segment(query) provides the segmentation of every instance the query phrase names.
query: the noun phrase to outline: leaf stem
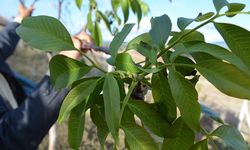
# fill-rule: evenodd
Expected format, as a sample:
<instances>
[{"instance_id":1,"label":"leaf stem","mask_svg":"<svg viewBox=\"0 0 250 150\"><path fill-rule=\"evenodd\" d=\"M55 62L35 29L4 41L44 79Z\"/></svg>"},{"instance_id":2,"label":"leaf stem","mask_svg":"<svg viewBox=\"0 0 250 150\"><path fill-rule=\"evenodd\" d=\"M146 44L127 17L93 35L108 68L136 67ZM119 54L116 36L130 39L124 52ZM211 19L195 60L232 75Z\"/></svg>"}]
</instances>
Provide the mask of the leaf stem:
<instances>
[{"instance_id":1,"label":"leaf stem","mask_svg":"<svg viewBox=\"0 0 250 150\"><path fill-rule=\"evenodd\" d=\"M94 67L101 71L101 72L106 73L108 72L106 71L99 66L89 57L83 52L81 50L77 49L77 51L89 61L93 66Z\"/></svg>"},{"instance_id":2,"label":"leaf stem","mask_svg":"<svg viewBox=\"0 0 250 150\"><path fill-rule=\"evenodd\" d=\"M193 32L206 25L211 22L215 19L218 18L218 15L215 15L215 16L201 24L194 28L188 32L181 36L175 41L168 46L162 51L158 54L157 58L161 57L166 52L177 44L184 38Z\"/></svg>"},{"instance_id":3,"label":"leaf stem","mask_svg":"<svg viewBox=\"0 0 250 150\"><path fill-rule=\"evenodd\" d=\"M212 138L211 138L209 133L202 127L201 128L201 129L206 136L209 141L211 141L212 146L216 149L214 150L219 150L219 149Z\"/></svg>"},{"instance_id":4,"label":"leaf stem","mask_svg":"<svg viewBox=\"0 0 250 150\"><path fill-rule=\"evenodd\" d=\"M138 82L138 81L133 80L129 88L128 92L125 97L123 101L122 107L121 110L119 124L121 124L121 122L125 108L132 93L134 89Z\"/></svg>"},{"instance_id":5,"label":"leaf stem","mask_svg":"<svg viewBox=\"0 0 250 150\"><path fill-rule=\"evenodd\" d=\"M238 11L236 12L227 12L223 14L219 14L218 17L226 16L227 15L231 15L244 14L250 14L250 11L246 12L242 12Z\"/></svg>"}]
</instances>

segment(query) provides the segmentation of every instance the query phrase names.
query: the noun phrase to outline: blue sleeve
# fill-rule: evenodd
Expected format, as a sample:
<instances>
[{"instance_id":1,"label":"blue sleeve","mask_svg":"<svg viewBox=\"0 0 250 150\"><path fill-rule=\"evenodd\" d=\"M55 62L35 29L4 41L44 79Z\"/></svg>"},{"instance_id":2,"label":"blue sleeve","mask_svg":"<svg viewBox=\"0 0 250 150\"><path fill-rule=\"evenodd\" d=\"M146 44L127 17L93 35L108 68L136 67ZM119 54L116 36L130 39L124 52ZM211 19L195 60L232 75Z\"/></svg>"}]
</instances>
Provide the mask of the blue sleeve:
<instances>
[{"instance_id":1,"label":"blue sleeve","mask_svg":"<svg viewBox=\"0 0 250 150\"><path fill-rule=\"evenodd\" d=\"M57 119L60 107L63 100L65 96L68 92L68 89L61 90L60 92L55 91L50 84L49 77L45 77L39 86L37 90L20 105L17 109L13 110L8 110L7 107L4 107L0 98L0 145L1 149L16 150L16 149L29 150L33 150L37 149L44 136L45 136L50 128L55 122Z\"/></svg>"},{"instance_id":2,"label":"blue sleeve","mask_svg":"<svg viewBox=\"0 0 250 150\"><path fill-rule=\"evenodd\" d=\"M20 38L19 37L16 33L16 29L19 25L18 23L12 22L10 23L8 23L4 29L0 32L0 56L5 60L12 54L13 54L14 51L17 45Z\"/></svg>"}]
</instances>

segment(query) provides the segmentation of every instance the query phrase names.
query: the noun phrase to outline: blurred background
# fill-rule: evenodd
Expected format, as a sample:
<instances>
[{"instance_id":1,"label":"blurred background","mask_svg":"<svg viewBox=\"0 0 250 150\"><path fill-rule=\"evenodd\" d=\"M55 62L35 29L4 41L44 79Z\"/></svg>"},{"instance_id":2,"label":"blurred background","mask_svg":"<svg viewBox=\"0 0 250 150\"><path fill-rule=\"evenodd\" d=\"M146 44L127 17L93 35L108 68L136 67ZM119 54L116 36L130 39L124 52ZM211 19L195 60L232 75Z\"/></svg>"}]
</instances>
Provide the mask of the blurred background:
<instances>
[{"instance_id":1,"label":"blurred background","mask_svg":"<svg viewBox=\"0 0 250 150\"><path fill-rule=\"evenodd\" d=\"M171 18L173 25L173 30L178 32L178 28L176 24L178 16L179 17L195 18L200 12L214 12L215 10L213 6L212 0L174 0L171 2L167 0L144 0L149 5L150 11L147 16L142 19L139 30L135 27L127 39L128 41L137 35L149 31L150 27L150 18L154 16L158 16L166 13ZM35 10L32 16L43 15L47 15L59 18L73 36L85 26L87 21L88 1L83 0L83 4L81 10L78 9L73 0L38 0L35 5ZM243 101L241 100L226 96L213 87L213 86L202 77L196 87L199 92L199 101L219 115L227 123L232 125L237 128L240 122L239 118ZM21 40L15 53L8 61L14 70L35 82L38 82L48 70L48 59L46 54L32 48L23 42ZM13 21L18 9L19 0L0 0L0 31L8 22ZM84 136L81 148L89 150L94 149L100 149L100 148L96 134L96 129L88 116L87 115ZM222 46L226 46L220 36L212 25L208 25L200 30L205 36L207 42L218 44ZM67 142L67 124L65 123L57 125L57 135L56 149L69 149L69 146ZM231 18L223 18L216 21L221 22L225 22L234 23L247 29L250 30L250 16L242 15L238 15L237 17ZM104 23L100 24L103 36L104 45L108 46L113 37L107 30ZM250 130L247 124L247 119L245 118L242 122L242 126L240 129L248 143L250 143ZM204 115L201 122L209 129L212 129L219 125ZM106 10L111 8L110 4L110 0L97 0L100 9ZM245 10L250 11L250 1L242 0L228 0L231 2L237 2L246 4ZM48 143L48 138L46 137L38 149L47 149ZM128 22L133 23L137 22L137 17L131 15ZM111 140L109 139L107 143L107 148L110 149L112 148ZM25 0L25 4L28 6L34 1L32 0ZM230 148L220 144L221 149L230 149ZM147 96L148 100L151 97L149 92ZM196 26L194 22L189 28ZM97 59L101 60L100 56L98 54ZM138 55L136 58L140 59Z\"/></svg>"}]
</instances>

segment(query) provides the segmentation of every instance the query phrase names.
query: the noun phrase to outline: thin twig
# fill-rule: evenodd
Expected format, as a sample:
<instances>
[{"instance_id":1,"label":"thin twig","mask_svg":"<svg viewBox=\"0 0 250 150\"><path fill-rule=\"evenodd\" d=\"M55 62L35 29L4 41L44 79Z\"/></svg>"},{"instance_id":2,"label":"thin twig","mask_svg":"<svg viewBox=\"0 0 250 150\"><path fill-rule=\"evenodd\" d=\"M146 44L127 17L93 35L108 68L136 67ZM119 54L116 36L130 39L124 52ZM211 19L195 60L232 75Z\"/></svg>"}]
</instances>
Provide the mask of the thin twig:
<instances>
[{"instance_id":1,"label":"thin twig","mask_svg":"<svg viewBox=\"0 0 250 150\"><path fill-rule=\"evenodd\" d=\"M25 0L19 0L19 1L24 7L25 4Z\"/></svg>"},{"instance_id":2,"label":"thin twig","mask_svg":"<svg viewBox=\"0 0 250 150\"><path fill-rule=\"evenodd\" d=\"M58 0L58 20L61 20L62 9L62 5L64 1L65 0Z\"/></svg>"},{"instance_id":3,"label":"thin twig","mask_svg":"<svg viewBox=\"0 0 250 150\"><path fill-rule=\"evenodd\" d=\"M35 5L39 0L34 0L30 7L33 8Z\"/></svg>"}]
</instances>

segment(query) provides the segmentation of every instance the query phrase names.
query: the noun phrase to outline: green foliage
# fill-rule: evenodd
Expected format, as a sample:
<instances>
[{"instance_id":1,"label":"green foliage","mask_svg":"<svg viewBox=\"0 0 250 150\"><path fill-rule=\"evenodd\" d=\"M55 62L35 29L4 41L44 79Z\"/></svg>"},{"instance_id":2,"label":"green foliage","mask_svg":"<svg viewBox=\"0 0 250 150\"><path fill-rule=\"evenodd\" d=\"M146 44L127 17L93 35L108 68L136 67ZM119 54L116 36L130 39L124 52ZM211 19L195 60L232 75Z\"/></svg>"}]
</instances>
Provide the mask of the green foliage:
<instances>
[{"instance_id":1,"label":"green foliage","mask_svg":"<svg viewBox=\"0 0 250 150\"><path fill-rule=\"evenodd\" d=\"M87 27L97 45L102 45L102 32L99 26L100 20L104 21L107 28L112 34L116 34L109 47L114 71L108 73L92 61L88 67L83 61L79 61L60 55L54 56L50 62L51 81L58 90L66 87L71 89L61 107L58 121L61 122L69 116L69 142L72 148L77 149L81 143L84 127L85 112L90 109L91 119L97 127L98 138L103 150L108 135L110 132L115 142L115 146L119 146L119 130L124 130L126 147L132 150L170 149L183 150L187 149L194 150L207 150L210 143L217 138L221 139L228 145L235 149L247 149L245 141L238 131L230 126L224 124L217 114L201 107L198 101L198 95L195 85L199 80L199 76L203 76L220 91L229 96L244 99L250 99L250 60L249 46L250 31L236 25L216 22L216 19L223 17L233 17L239 14L249 14L249 12L242 12L246 5L237 3L230 3L225 0L213 0L217 13L208 12L193 18L179 18L177 22L180 31L172 31L172 22L167 15L151 18L151 29L129 41L125 51L118 51L135 24L126 24L118 34L112 21L118 24L122 22L118 14L123 14L124 22L128 20L131 12L137 15L138 23L149 10L145 2L138 0L111 0L113 10L104 13L98 9L98 4L95 0L91 0L89 10L87 14ZM28 43L34 47L46 51L75 50L69 34L63 25L57 20L51 17L43 16L27 18L17 30L18 34ZM225 48L205 42L205 35L197 31L208 24L213 24L229 47ZM211 133L204 130L200 123L200 117L201 111L222 125ZM144 62L134 63L133 56L129 54L130 49L136 51L144 57ZM92 77L85 77L92 67L104 72L102 76ZM144 88L152 91L153 100L149 102L140 99L145 93ZM206 138L200 141L195 140L196 134L203 134ZM156 145L154 139L157 135L164 140ZM193 21L198 25L194 28L186 29ZM82 1L76 0L76 4L80 8ZM226 11L222 13L223 7L228 7ZM217 145L212 145L215 150Z\"/></svg>"},{"instance_id":2,"label":"green foliage","mask_svg":"<svg viewBox=\"0 0 250 150\"><path fill-rule=\"evenodd\" d=\"M159 49L164 47L167 40L169 36L171 31L172 25L170 18L166 15L164 15L162 16L153 18L149 21L151 21L151 30L149 32L150 35L152 40L153 46Z\"/></svg>"},{"instance_id":3,"label":"green foliage","mask_svg":"<svg viewBox=\"0 0 250 150\"><path fill-rule=\"evenodd\" d=\"M68 141L70 145L73 149L78 149L81 144L84 129L85 121L85 101L83 101L83 102L74 108L71 113L69 117L68 132Z\"/></svg>"},{"instance_id":4,"label":"green foliage","mask_svg":"<svg viewBox=\"0 0 250 150\"><path fill-rule=\"evenodd\" d=\"M75 0L76 4L79 9L81 9L82 3L83 0Z\"/></svg>"},{"instance_id":5,"label":"green foliage","mask_svg":"<svg viewBox=\"0 0 250 150\"><path fill-rule=\"evenodd\" d=\"M129 33L132 29L134 25L135 24L126 24L121 31L121 32L118 33L114 38L110 44L109 49L111 56L115 59L117 55L119 49L122 44Z\"/></svg>"},{"instance_id":6,"label":"green foliage","mask_svg":"<svg viewBox=\"0 0 250 150\"><path fill-rule=\"evenodd\" d=\"M133 113L138 117L140 118L143 123L144 123L146 127L150 129L152 132L161 137L164 137L169 126L169 123L165 120L161 114L154 109L153 106L147 103L140 101L130 101L128 104L128 106Z\"/></svg>"},{"instance_id":7,"label":"green foliage","mask_svg":"<svg viewBox=\"0 0 250 150\"><path fill-rule=\"evenodd\" d=\"M105 79L103 87L104 109L105 107L105 118L109 129L112 135L115 140L116 144L119 144L119 135L118 131L119 129L120 111L120 95L119 88L118 84L116 80L113 76L112 74L107 74L105 77Z\"/></svg>"},{"instance_id":8,"label":"green foliage","mask_svg":"<svg viewBox=\"0 0 250 150\"><path fill-rule=\"evenodd\" d=\"M60 21L52 17L46 16L38 16L36 17L30 17L26 19L23 20L22 25L18 27L16 31L19 36L26 42L30 45L38 49L46 51L54 51L69 50L73 50L77 49L75 48L71 39L70 35L67 30Z\"/></svg>"},{"instance_id":9,"label":"green foliage","mask_svg":"<svg viewBox=\"0 0 250 150\"><path fill-rule=\"evenodd\" d=\"M238 130L230 126L226 125L221 125L223 126L218 127L216 130L211 133L211 136L216 136L220 138L228 145L235 149L240 150L247 150L248 148L247 149L247 145L244 140L244 139Z\"/></svg>"},{"instance_id":10,"label":"green foliage","mask_svg":"<svg viewBox=\"0 0 250 150\"><path fill-rule=\"evenodd\" d=\"M165 150L187 150L193 145L195 136L194 132L189 128L181 118L178 118L170 128L168 131L166 136L164 140L162 149Z\"/></svg>"},{"instance_id":11,"label":"green foliage","mask_svg":"<svg viewBox=\"0 0 250 150\"><path fill-rule=\"evenodd\" d=\"M200 122L199 124L200 116L200 112L201 112L199 103L198 102L198 94L193 85L179 73L172 69L170 69L169 78L169 82L172 94L176 104L180 111L182 118L187 125L192 129L195 131L199 131L200 129Z\"/></svg>"},{"instance_id":12,"label":"green foliage","mask_svg":"<svg viewBox=\"0 0 250 150\"><path fill-rule=\"evenodd\" d=\"M133 150L156 150L158 149L156 144L154 142L152 138L147 131L143 128L135 124L125 124L121 126L123 127L122 128L125 133L126 137L126 140L128 144L130 149Z\"/></svg>"},{"instance_id":13,"label":"green foliage","mask_svg":"<svg viewBox=\"0 0 250 150\"><path fill-rule=\"evenodd\" d=\"M50 62L49 64L50 72L50 76L51 80L55 87L55 88L59 89L67 87L69 87L72 83L81 78L90 71L91 67L90 67L83 63L75 60L66 56L62 55L58 55L54 57L53 57Z\"/></svg>"}]
</instances>

